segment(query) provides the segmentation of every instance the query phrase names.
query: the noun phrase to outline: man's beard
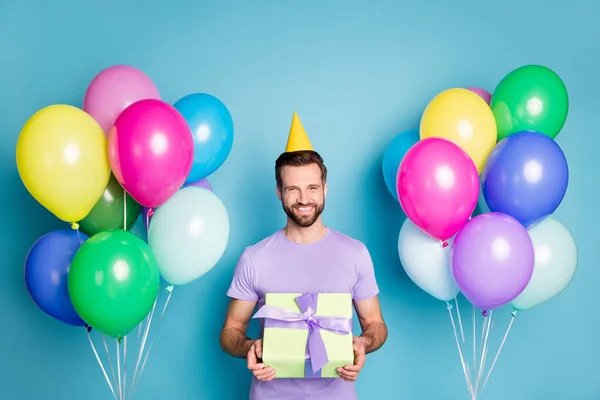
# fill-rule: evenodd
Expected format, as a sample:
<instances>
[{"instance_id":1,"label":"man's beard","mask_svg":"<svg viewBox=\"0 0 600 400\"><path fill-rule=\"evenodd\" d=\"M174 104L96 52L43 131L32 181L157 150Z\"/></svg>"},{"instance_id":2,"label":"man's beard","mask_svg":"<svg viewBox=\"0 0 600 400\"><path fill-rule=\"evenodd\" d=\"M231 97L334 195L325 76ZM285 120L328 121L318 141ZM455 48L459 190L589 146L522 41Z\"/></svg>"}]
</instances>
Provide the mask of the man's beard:
<instances>
[{"instance_id":1,"label":"man's beard","mask_svg":"<svg viewBox=\"0 0 600 400\"><path fill-rule=\"evenodd\" d=\"M306 204L296 203L291 207L287 207L282 203L283 209L288 217L296 224L301 227L306 228L312 226L320 216L324 209L324 204L318 205L314 203ZM310 215L298 215L294 213L294 208L298 208L300 207L314 207L314 212Z\"/></svg>"}]
</instances>

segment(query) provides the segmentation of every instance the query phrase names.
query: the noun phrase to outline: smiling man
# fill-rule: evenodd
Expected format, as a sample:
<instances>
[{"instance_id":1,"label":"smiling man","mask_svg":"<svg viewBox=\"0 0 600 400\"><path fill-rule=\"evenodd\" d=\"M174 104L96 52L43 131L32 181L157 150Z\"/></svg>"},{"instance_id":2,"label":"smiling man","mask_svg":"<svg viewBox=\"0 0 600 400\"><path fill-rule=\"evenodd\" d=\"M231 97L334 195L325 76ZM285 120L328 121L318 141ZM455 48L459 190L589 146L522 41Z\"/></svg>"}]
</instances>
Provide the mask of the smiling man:
<instances>
[{"instance_id":1,"label":"smiling man","mask_svg":"<svg viewBox=\"0 0 600 400\"><path fill-rule=\"evenodd\" d=\"M234 356L247 359L247 367L253 374L249 400L356 400L354 383L365 363L366 355L380 348L387 338L387 329L383 320L377 295L379 291L370 254L363 243L325 225L321 219L327 193L327 170L320 155L314 151L295 112L286 149L277 160L275 165L276 191L287 217L287 225L266 238L244 250L236 266L233 279L227 294L231 299L221 336L221 345L224 351ZM256 307L264 304L266 293L294 293L298 292L343 292L350 293L363 333L353 338L355 359L353 364L338 368L339 378L277 378L277 371L262 362L262 339L250 339L247 335L247 327Z\"/></svg>"}]
</instances>

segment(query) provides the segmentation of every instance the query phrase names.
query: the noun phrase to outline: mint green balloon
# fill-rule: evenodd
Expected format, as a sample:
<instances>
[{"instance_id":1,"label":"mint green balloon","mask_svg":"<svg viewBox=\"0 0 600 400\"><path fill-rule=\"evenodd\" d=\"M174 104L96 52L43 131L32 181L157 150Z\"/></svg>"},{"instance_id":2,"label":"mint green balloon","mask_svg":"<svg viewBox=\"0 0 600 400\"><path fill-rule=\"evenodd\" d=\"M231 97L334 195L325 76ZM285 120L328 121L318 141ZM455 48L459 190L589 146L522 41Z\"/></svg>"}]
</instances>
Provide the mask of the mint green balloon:
<instances>
[{"instance_id":1,"label":"mint green balloon","mask_svg":"<svg viewBox=\"0 0 600 400\"><path fill-rule=\"evenodd\" d=\"M510 303L515 310L521 311L533 308L552 299L564 291L571 281L576 271L578 259L578 253L575 241L569 230L562 224L553 218L549 217L528 231L533 243L535 258L533 275L529 283L523 292Z\"/></svg>"},{"instance_id":2,"label":"mint green balloon","mask_svg":"<svg viewBox=\"0 0 600 400\"><path fill-rule=\"evenodd\" d=\"M148 243L158 262L160 272L164 280L174 285L181 285L186 284L204 275L216 265L222 256L228 243L230 228L228 214L225 207L221 201L212 191L198 187L189 186L179 190L154 212L148 231Z\"/></svg>"}]
</instances>

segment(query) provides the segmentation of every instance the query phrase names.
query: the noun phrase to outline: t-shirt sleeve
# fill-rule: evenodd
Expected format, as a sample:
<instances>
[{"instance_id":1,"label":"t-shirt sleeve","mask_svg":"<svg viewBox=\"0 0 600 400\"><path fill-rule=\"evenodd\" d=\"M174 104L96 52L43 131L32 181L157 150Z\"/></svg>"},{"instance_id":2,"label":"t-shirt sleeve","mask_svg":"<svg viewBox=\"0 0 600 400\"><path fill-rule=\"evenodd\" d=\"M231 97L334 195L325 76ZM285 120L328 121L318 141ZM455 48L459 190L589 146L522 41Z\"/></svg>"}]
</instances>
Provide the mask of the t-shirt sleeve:
<instances>
[{"instance_id":1,"label":"t-shirt sleeve","mask_svg":"<svg viewBox=\"0 0 600 400\"><path fill-rule=\"evenodd\" d=\"M355 265L357 277L357 281L354 287L353 300L357 301L364 300L377 295L379 290L375 275L374 268L371 256L365 245L356 260Z\"/></svg>"},{"instance_id":2,"label":"t-shirt sleeve","mask_svg":"<svg viewBox=\"0 0 600 400\"><path fill-rule=\"evenodd\" d=\"M255 283L255 275L254 266L247 250L244 250L237 263L234 272L233 279L227 292L227 296L240 300L251 301L257 301L259 298Z\"/></svg>"}]
</instances>

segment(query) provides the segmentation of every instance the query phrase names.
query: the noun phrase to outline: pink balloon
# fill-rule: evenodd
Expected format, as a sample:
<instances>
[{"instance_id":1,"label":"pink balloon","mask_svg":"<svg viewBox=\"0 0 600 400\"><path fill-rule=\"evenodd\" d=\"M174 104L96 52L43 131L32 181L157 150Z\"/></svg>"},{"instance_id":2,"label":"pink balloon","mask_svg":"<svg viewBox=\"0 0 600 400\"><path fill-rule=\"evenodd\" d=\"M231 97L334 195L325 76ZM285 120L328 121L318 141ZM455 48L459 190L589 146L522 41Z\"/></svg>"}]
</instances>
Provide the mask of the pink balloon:
<instances>
[{"instance_id":1,"label":"pink balloon","mask_svg":"<svg viewBox=\"0 0 600 400\"><path fill-rule=\"evenodd\" d=\"M117 180L132 197L143 206L153 208L161 205L182 187L191 169L193 160L193 137L186 120L173 106L161 100L145 99L137 102L126 108L118 117L109 133L108 142L109 158L112 170Z\"/></svg>"},{"instance_id":2,"label":"pink balloon","mask_svg":"<svg viewBox=\"0 0 600 400\"><path fill-rule=\"evenodd\" d=\"M489 105L490 105L492 94L486 90L481 88L473 87L468 87L467 89L473 92L478 95Z\"/></svg>"},{"instance_id":3,"label":"pink balloon","mask_svg":"<svg viewBox=\"0 0 600 400\"><path fill-rule=\"evenodd\" d=\"M470 157L457 145L445 139L432 137L421 140L411 147L402 160L397 175L397 188L400 204L407 217L424 232L436 239L444 242L454 236L469 219L477 204L479 193L479 179L476 167Z\"/></svg>"},{"instance_id":4,"label":"pink balloon","mask_svg":"<svg viewBox=\"0 0 600 400\"><path fill-rule=\"evenodd\" d=\"M107 135L119 114L129 105L139 100L146 99L160 99L160 95L158 90L150 78L141 71L133 67L125 65L115 65L107 68L101 71L91 82L85 94L83 106L83 110L92 116L101 126Z\"/></svg>"}]
</instances>

